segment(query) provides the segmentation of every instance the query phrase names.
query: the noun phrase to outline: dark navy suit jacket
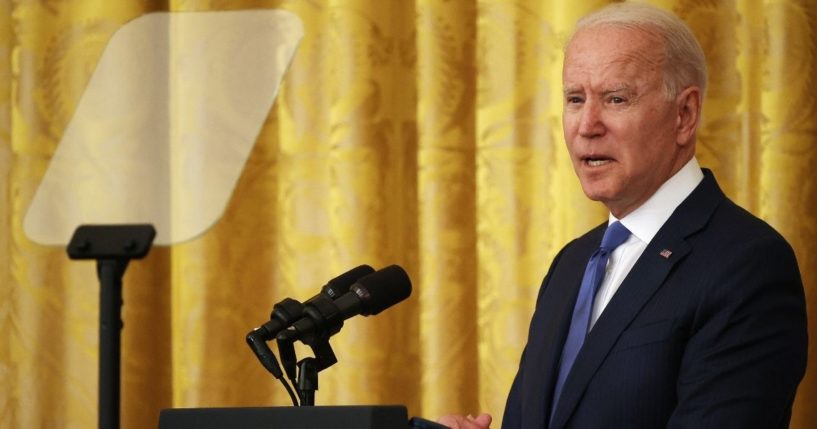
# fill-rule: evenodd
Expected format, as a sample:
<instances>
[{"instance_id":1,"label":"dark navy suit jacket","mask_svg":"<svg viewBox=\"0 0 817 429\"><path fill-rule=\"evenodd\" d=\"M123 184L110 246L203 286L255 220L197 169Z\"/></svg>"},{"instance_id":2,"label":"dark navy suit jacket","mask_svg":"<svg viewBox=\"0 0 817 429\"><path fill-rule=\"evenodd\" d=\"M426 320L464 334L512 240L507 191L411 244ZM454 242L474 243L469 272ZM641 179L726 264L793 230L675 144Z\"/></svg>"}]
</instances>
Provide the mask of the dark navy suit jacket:
<instances>
[{"instance_id":1,"label":"dark navy suit jacket","mask_svg":"<svg viewBox=\"0 0 817 429\"><path fill-rule=\"evenodd\" d=\"M567 379L550 426L549 421L553 389L559 361L585 265L601 240L606 223L566 245L555 258L542 284L519 369L509 394L502 429L592 428L788 428L795 391L805 372L807 349L805 299L798 267L791 247L774 229L725 198L710 171L705 170L705 178L676 210L651 241L591 330Z\"/></svg>"}]
</instances>

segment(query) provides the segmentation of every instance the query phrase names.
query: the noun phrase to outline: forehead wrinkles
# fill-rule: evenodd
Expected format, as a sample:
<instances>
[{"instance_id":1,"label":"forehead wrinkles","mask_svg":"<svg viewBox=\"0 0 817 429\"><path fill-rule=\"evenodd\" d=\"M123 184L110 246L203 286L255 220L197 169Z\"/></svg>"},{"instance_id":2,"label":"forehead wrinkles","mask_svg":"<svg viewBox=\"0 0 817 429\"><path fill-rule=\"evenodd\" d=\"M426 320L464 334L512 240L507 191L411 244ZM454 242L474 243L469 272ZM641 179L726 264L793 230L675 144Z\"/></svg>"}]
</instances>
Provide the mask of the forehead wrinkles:
<instances>
[{"instance_id":1,"label":"forehead wrinkles","mask_svg":"<svg viewBox=\"0 0 817 429\"><path fill-rule=\"evenodd\" d=\"M624 79L632 81L661 81L665 59L662 43L655 35L641 29L602 26L585 29L576 34L565 52L563 79L566 85L570 86L569 81L589 78L593 80Z\"/></svg>"},{"instance_id":2,"label":"forehead wrinkles","mask_svg":"<svg viewBox=\"0 0 817 429\"><path fill-rule=\"evenodd\" d=\"M647 50L630 50L614 56L609 62L609 66L616 66L627 69L637 69L642 72L647 71L654 71L661 68L663 61L662 55L657 55L653 52L647 52Z\"/></svg>"}]
</instances>

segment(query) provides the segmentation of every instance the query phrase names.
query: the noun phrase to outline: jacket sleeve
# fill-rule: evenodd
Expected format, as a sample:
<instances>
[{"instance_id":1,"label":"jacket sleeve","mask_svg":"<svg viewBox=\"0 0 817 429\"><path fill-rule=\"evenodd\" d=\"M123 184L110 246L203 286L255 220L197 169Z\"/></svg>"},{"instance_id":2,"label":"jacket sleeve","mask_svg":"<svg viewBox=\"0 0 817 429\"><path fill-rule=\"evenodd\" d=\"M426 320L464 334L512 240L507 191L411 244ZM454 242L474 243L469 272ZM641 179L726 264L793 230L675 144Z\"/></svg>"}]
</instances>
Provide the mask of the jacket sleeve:
<instances>
[{"instance_id":1,"label":"jacket sleeve","mask_svg":"<svg viewBox=\"0 0 817 429\"><path fill-rule=\"evenodd\" d=\"M791 413L791 406L797 387L805 372L807 357L807 328L805 302L802 283L794 254L790 246L780 237L768 237L756 239L727 256L705 278L712 284L701 297L689 333L689 339L682 358L677 387L678 402L667 428L787 428Z\"/></svg>"},{"instance_id":2,"label":"jacket sleeve","mask_svg":"<svg viewBox=\"0 0 817 429\"><path fill-rule=\"evenodd\" d=\"M526 357L527 344L521 355L518 371L511 386L508 396L502 422L502 429L521 429L523 420L522 411L522 406L525 396L521 386L525 376L524 369L526 365ZM540 307L540 302L549 283L553 272L565 250L567 245L555 257L542 283L539 290L536 303L536 310ZM528 343L532 337L529 329ZM541 386L542 390L547 387Z\"/></svg>"}]
</instances>

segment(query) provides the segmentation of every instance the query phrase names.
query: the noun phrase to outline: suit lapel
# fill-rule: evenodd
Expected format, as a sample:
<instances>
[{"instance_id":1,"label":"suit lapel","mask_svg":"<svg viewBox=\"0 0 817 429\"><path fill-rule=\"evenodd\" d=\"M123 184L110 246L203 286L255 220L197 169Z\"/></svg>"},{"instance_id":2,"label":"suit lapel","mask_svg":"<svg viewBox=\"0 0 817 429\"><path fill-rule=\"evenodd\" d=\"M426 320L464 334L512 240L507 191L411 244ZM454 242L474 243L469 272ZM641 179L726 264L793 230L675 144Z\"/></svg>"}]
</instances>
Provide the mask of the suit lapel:
<instances>
[{"instance_id":1,"label":"suit lapel","mask_svg":"<svg viewBox=\"0 0 817 429\"><path fill-rule=\"evenodd\" d=\"M708 170L704 170L705 178L692 194L680 205L649 244L608 305L591 331L578 355L564 386L558 407L555 412L552 429L564 427L577 405L593 376L621 335L644 306L662 285L673 267L680 263L691 250L685 239L703 228L720 202L725 198ZM666 250L672 253L667 255Z\"/></svg>"}]
</instances>

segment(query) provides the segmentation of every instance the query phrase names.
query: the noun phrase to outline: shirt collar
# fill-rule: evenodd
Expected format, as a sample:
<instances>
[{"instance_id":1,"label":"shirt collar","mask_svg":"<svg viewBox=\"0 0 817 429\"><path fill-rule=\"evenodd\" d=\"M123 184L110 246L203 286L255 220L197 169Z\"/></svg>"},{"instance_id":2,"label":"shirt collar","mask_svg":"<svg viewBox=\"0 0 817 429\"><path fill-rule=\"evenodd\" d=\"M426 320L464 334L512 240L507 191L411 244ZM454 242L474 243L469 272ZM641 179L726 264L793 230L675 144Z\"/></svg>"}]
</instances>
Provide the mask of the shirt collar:
<instances>
[{"instance_id":1,"label":"shirt collar","mask_svg":"<svg viewBox=\"0 0 817 429\"><path fill-rule=\"evenodd\" d=\"M618 220L636 237L645 243L649 243L678 206L686 199L703 179L704 175L695 157L694 157L668 180L643 204L620 220L610 213L608 224L612 223Z\"/></svg>"}]
</instances>

